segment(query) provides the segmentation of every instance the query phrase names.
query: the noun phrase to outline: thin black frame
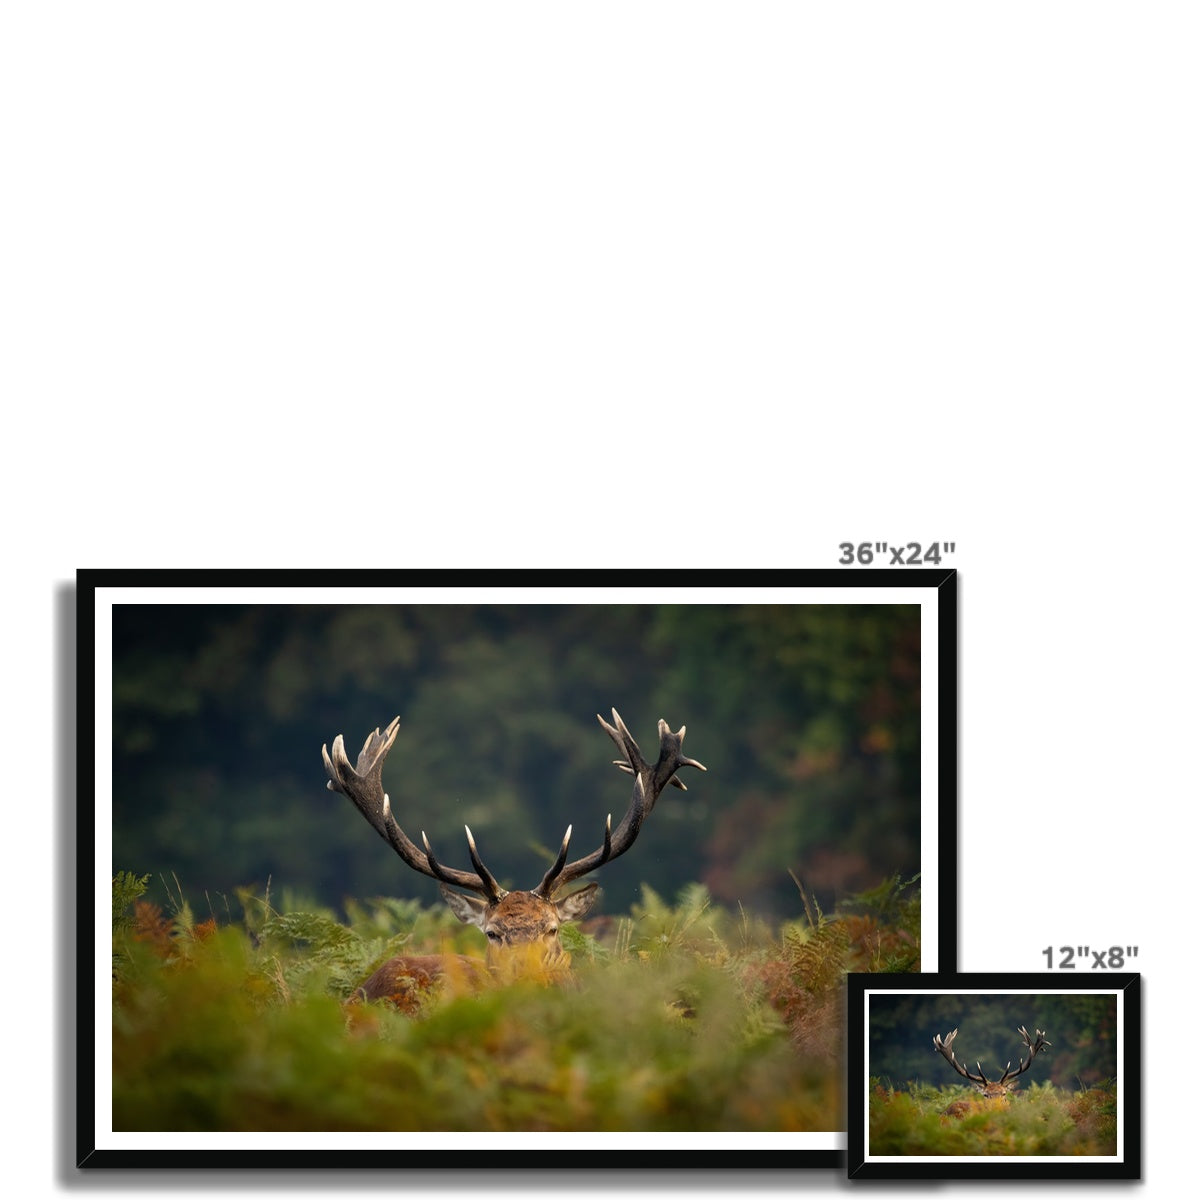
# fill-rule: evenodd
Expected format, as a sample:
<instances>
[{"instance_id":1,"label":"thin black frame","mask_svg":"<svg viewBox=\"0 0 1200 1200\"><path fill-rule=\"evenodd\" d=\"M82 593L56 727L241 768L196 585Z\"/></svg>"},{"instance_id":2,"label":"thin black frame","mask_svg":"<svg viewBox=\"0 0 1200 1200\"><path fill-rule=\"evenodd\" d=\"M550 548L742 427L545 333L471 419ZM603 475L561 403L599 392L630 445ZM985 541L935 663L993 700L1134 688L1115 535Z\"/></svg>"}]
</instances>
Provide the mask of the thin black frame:
<instances>
[{"instance_id":1,"label":"thin black frame","mask_svg":"<svg viewBox=\"0 0 1200 1200\"><path fill-rule=\"evenodd\" d=\"M75 833L73 849L80 873L77 890L76 953L76 1058L75 1165L79 1168L232 1168L275 1169L305 1167L371 1168L525 1167L534 1153L512 1155L511 1165L486 1152L472 1162L457 1151L450 1162L445 1152L360 1149L99 1148L96 1127L95 946L77 931L96 929L96 895L90 876L96 844L96 806L77 799L96 795L96 621L98 588L246 588L329 589L430 587L512 589L522 588L651 587L660 581L635 572L594 572L582 586L577 573L468 570L359 571L191 570L80 569L77 573L76 648L77 729L76 796L64 798L65 826ZM833 570L676 572L672 588L747 588L930 589L936 602L937 684L937 907L935 915L940 966L956 965L957 942L958 644L957 572L951 569L851 569ZM836 1168L846 1165L844 1149L749 1149L740 1152L714 1148L719 1168ZM612 1148L572 1151L572 1166L600 1168L613 1166ZM669 1152L650 1160L652 1166L676 1167L677 1159Z\"/></svg>"},{"instance_id":2,"label":"thin black frame","mask_svg":"<svg viewBox=\"0 0 1200 1200\"><path fill-rule=\"evenodd\" d=\"M1140 974L1131 973L1067 975L1062 972L1010 974L952 973L900 975L848 975L847 1066L848 1127L847 1174L850 1179L939 1179L943 1180L990 1179L1141 1179L1141 1023ZM1123 1153L1111 1162L1083 1161L1067 1156L1054 1162L988 1155L970 1163L927 1156L907 1162L872 1160L868 1153L865 1105L861 1100L869 1092L869 1066L866 1041L870 992L962 994L994 990L1030 994L1070 991L1111 993L1122 995L1118 1078L1120 1087Z\"/></svg>"}]
</instances>

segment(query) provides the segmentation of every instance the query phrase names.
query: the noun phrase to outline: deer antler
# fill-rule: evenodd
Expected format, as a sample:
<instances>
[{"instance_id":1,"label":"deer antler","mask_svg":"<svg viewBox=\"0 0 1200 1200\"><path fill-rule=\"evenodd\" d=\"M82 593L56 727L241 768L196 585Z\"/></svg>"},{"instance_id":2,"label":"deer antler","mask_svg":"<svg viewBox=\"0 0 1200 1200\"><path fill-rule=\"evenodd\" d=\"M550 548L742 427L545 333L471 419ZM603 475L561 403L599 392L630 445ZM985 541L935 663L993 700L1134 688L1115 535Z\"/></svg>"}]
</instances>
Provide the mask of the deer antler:
<instances>
[{"instance_id":1,"label":"deer antler","mask_svg":"<svg viewBox=\"0 0 1200 1200\"><path fill-rule=\"evenodd\" d=\"M1016 1071L1010 1071L1011 1061L1007 1064L1004 1072L1000 1078L994 1082L988 1080L982 1070L981 1064L977 1062L978 1076L967 1071L956 1059L951 1046L958 1032L957 1028L949 1033L944 1040L936 1034L933 1039L935 1049L942 1054L955 1070L974 1084L981 1090L992 1088L1007 1091L1011 1080L1016 1078L1028 1069L1037 1053L1052 1044L1045 1040L1044 1031L1037 1031L1035 1026L1036 1040L1032 1039L1023 1025L1017 1030L1030 1054L1021 1063Z\"/></svg>"},{"instance_id":2,"label":"deer antler","mask_svg":"<svg viewBox=\"0 0 1200 1200\"><path fill-rule=\"evenodd\" d=\"M436 880L480 894L494 903L506 894L479 858L470 829L466 829L470 858L475 869L474 873L443 867L434 856L428 840L423 831L424 852L417 847L398 824L391 812L390 801L382 786L382 766L397 736L399 717L396 717L382 733L377 729L367 737L356 764L352 766L345 751L342 734L335 736L331 754L322 746L323 761L329 777L327 789L345 794L368 821L410 867Z\"/></svg>"},{"instance_id":3,"label":"deer antler","mask_svg":"<svg viewBox=\"0 0 1200 1200\"><path fill-rule=\"evenodd\" d=\"M1022 1074L1028 1069L1037 1053L1052 1044L1045 1040L1044 1031L1035 1030L1036 1040L1032 1040L1025 1027L1021 1026L1018 1031L1021 1035L1023 1043L1029 1051L1029 1055L1020 1065L1016 1071L1010 1072L1007 1068L1012 1064L1006 1064L1006 1070L998 1082L1002 1085Z\"/></svg>"},{"instance_id":4,"label":"deer antler","mask_svg":"<svg viewBox=\"0 0 1200 1200\"><path fill-rule=\"evenodd\" d=\"M382 785L382 766L395 740L399 722L397 716L382 733L378 728L368 736L354 766L350 763L341 734L334 739L331 752L322 745L322 757L329 777L328 788L346 795L369 822L411 868L442 883L472 891L496 903L506 894L481 860L469 827L465 830L474 873L443 867L435 856L427 837L422 831L423 851L410 839L392 815L390 801ZM573 827L568 827L555 863L532 894L548 900L558 888L574 881L626 852L635 842L643 822L667 784L687 789L674 773L684 765L706 771L703 764L682 754L686 725L674 734L663 719L658 722L660 748L656 763L647 762L616 710L612 710L614 725L596 717L622 753L615 765L635 777L629 808L614 832L609 813L602 845L590 854L569 864L566 860Z\"/></svg>"},{"instance_id":5,"label":"deer antler","mask_svg":"<svg viewBox=\"0 0 1200 1200\"><path fill-rule=\"evenodd\" d=\"M658 722L660 745L657 761L652 765L646 760L614 707L612 726L597 714L597 720L616 744L622 755L614 764L635 777L630 805L614 833L610 813L606 823L602 845L586 856L568 864L566 860L572 829L568 827L555 863L545 875L534 893L547 899L557 889L578 879L626 852L636 840L642 824L665 787L669 784L687 790L674 772L687 765L705 771L703 764L682 754L682 745L687 726L682 726L677 734L672 732L664 719Z\"/></svg>"},{"instance_id":6,"label":"deer antler","mask_svg":"<svg viewBox=\"0 0 1200 1200\"><path fill-rule=\"evenodd\" d=\"M944 1040L938 1035L934 1035L933 1041L935 1049L942 1054L954 1069L961 1075L977 1084L986 1086L988 1082L982 1071L981 1065L977 1063L980 1072L979 1076L973 1075L958 1062L953 1053L952 1044L958 1033L957 1027L948 1034Z\"/></svg>"}]
</instances>

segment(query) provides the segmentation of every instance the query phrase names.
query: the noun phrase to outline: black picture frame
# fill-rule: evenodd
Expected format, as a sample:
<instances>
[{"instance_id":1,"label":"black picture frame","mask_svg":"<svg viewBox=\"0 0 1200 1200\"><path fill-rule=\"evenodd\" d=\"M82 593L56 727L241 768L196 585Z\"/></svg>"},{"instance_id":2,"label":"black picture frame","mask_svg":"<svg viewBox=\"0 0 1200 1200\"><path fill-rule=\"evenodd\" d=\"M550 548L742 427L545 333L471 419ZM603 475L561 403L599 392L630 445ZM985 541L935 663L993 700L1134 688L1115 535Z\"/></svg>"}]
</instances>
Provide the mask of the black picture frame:
<instances>
[{"instance_id":1,"label":"black picture frame","mask_svg":"<svg viewBox=\"0 0 1200 1200\"><path fill-rule=\"evenodd\" d=\"M1105 969L1074 975L1058 972L1007 974L848 975L848 1128L847 1173L850 1179L996 1180L1141 1179L1141 1020L1140 975ZM1006 1070L1003 1060L1024 1064L1026 1057L1020 1030L1027 1026L1033 1040L1043 1031L1051 1044L1044 1055L1077 1053L1116 1069L1091 1090L1077 1077L1074 1097L1060 1104L1052 1093L1050 1101L1065 1122L1077 1116L1079 1129L1068 1129L1062 1141L1045 1139L1062 1151L1048 1154L1005 1153L996 1147L1038 1145L1038 1136L1014 1109L1028 1089L1037 1089L1039 1070L1047 1060L1034 1055L1013 1096L984 1100L976 1084L959 1079L931 1042L934 1034L947 1039L953 1027L959 1031L950 1050L966 1069L994 1082ZM1092 1024L1073 1046L1069 1031L1090 1018L1056 1002L1063 996L1090 998L1104 1028L1098 1040ZM901 1080L890 1077L889 1062L912 1063L914 1038L929 1050L929 1077ZM993 1041L994 1052L980 1051L980 1029L989 1021L995 1025L997 1005L1012 1009L1007 1038ZM928 1080L938 1087L962 1086L963 1100L948 1104L939 1116L922 1084ZM1066 1017L1069 1028L1039 1030L1037 1010L1052 1005ZM978 1143L989 1148L983 1155L953 1154L949 1151ZM955 1127L961 1119L974 1123L958 1140ZM993 1123L1013 1115L1010 1132ZM1115 1152L1085 1153L1112 1144ZM973 1011L976 1037L971 1040Z\"/></svg>"},{"instance_id":2,"label":"black picture frame","mask_svg":"<svg viewBox=\"0 0 1200 1200\"><path fill-rule=\"evenodd\" d=\"M246 1139L174 1137L115 1138L111 1129L100 1129L106 1073L102 1022L107 1020L98 983L110 954L102 935L107 867L100 862L98 836L109 816L98 785L107 784L105 747L97 737L97 718L105 715L104 624L108 605L173 597L180 603L235 603L237 596L320 593L319 603L338 603L337 594L374 592L382 599L394 590L432 589L510 597L533 587L562 604L612 588L663 591L634 573L596 573L582 589L575 574L454 570L341 572L80 570L77 575L77 793L64 821L78 859L76 946L77 1055L76 1166L82 1168L405 1168L485 1167L491 1171L508 1163L492 1150L472 1156L469 1136L447 1147L416 1149L397 1138L351 1145L310 1135L282 1145L275 1138L247 1148ZM937 743L927 762L937 779L922 782L923 965L953 967L955 951L958 686L957 584L954 570L930 569L882 570L859 568L834 571L700 571L675 573L671 586L680 603L704 603L707 596L755 595L777 603L808 603L828 594L854 596L855 602L920 604L922 608L922 737ZM778 1145L757 1142L741 1151L708 1134L689 1152L722 1168L833 1168L845 1164L845 1133L834 1133L816 1145L780 1138ZM608 1145L572 1144L572 1138L549 1139L554 1148L570 1149L575 1166L611 1167L619 1136ZM673 1165L670 1147L657 1147L654 1165ZM527 1152L509 1155L513 1167L529 1165Z\"/></svg>"}]
</instances>

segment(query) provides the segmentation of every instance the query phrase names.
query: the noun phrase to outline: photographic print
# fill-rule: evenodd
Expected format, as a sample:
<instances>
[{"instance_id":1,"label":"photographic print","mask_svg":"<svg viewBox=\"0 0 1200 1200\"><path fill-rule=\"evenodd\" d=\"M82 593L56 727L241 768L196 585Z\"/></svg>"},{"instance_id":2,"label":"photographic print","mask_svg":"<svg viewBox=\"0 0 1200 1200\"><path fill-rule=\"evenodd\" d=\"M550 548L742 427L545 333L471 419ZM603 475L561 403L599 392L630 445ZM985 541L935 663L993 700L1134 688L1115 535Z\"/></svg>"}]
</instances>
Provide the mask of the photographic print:
<instances>
[{"instance_id":1,"label":"photographic print","mask_svg":"<svg viewBox=\"0 0 1200 1200\"><path fill-rule=\"evenodd\" d=\"M1119 973L1095 977L1058 975L879 977L856 974L849 978L849 1175L854 1178L1140 1178L1139 976Z\"/></svg>"},{"instance_id":2,"label":"photographic print","mask_svg":"<svg viewBox=\"0 0 1200 1200\"><path fill-rule=\"evenodd\" d=\"M693 574L694 586L664 588L512 586L524 576L439 572L328 578L107 572L80 572L80 861L95 871L80 883L81 928L95 932L80 954L80 1163L91 1166L238 1164L390 1165L397 1150L444 1162L446 1150L595 1149L688 1149L751 1167L840 1165L846 1147L843 1050L846 973L935 970L953 950L956 617L952 571Z\"/></svg>"}]
</instances>

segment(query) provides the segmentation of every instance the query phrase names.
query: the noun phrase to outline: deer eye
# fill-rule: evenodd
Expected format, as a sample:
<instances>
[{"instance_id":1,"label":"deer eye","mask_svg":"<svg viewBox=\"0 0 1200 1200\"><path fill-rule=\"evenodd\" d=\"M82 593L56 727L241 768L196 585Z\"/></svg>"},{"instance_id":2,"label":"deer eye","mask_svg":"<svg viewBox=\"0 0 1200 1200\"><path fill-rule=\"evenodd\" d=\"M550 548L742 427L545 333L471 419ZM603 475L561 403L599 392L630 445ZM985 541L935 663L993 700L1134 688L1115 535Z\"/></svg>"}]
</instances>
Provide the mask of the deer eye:
<instances>
[{"instance_id":1,"label":"deer eye","mask_svg":"<svg viewBox=\"0 0 1200 1200\"><path fill-rule=\"evenodd\" d=\"M499 933L493 930L487 930L486 935L488 939L494 942L499 942L501 939Z\"/></svg>"},{"instance_id":2,"label":"deer eye","mask_svg":"<svg viewBox=\"0 0 1200 1200\"><path fill-rule=\"evenodd\" d=\"M558 934L558 927L550 927L546 932L546 937L556 937Z\"/></svg>"}]
</instances>

